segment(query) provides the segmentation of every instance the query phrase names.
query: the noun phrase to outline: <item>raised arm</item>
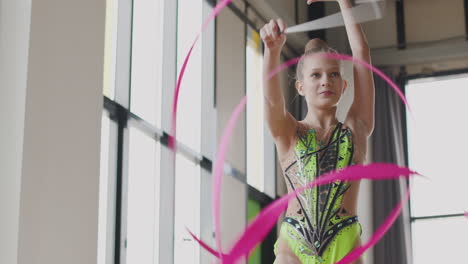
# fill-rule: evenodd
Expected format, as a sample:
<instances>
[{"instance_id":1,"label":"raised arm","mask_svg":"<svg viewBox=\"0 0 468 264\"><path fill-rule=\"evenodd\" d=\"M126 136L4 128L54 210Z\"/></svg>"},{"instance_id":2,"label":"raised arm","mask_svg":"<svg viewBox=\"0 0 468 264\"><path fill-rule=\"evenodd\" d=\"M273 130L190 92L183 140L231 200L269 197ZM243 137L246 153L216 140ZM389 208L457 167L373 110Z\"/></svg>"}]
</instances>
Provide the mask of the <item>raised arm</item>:
<instances>
[{"instance_id":1,"label":"raised arm","mask_svg":"<svg viewBox=\"0 0 468 264\"><path fill-rule=\"evenodd\" d=\"M278 74L263 83L264 95L265 117L269 128L274 139L279 152L284 153L288 150L295 132L295 121L291 114L287 111L279 76ZM284 33L280 35L278 32L283 32L286 28L285 23L280 19L276 20L272 20L261 28L260 35L264 43L264 52L263 79L274 69L280 65L280 57L282 48L286 40L286 36Z\"/></svg>"},{"instance_id":2,"label":"raised arm","mask_svg":"<svg viewBox=\"0 0 468 264\"><path fill-rule=\"evenodd\" d=\"M345 121L345 123L348 123L359 126L361 131L369 137L374 128L374 118L375 90L372 72L362 65L355 63L353 67L354 83L354 99ZM353 57L371 64L371 59L369 46L361 26L360 24L356 22L351 10L352 6L349 0L332 0L338 2L340 6ZM307 3L316 2L316 1L309 0ZM330 0L322 0L325 1L332 1Z\"/></svg>"}]
</instances>

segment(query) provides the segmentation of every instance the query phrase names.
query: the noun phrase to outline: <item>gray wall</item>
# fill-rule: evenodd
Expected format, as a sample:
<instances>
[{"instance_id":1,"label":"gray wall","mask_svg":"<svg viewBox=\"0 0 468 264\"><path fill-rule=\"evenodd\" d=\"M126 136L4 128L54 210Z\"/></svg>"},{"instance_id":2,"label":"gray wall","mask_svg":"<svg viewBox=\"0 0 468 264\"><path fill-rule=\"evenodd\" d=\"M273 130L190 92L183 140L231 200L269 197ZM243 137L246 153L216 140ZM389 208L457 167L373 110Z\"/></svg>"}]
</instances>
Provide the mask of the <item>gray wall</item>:
<instances>
[{"instance_id":1,"label":"gray wall","mask_svg":"<svg viewBox=\"0 0 468 264\"><path fill-rule=\"evenodd\" d=\"M23 135L26 93L26 80L27 72L31 5L31 0L0 0L0 120L1 124L0 135L0 177L0 209L2 216L0 220L0 263L17 263L18 226L20 199L21 176L23 145Z\"/></svg>"},{"instance_id":2,"label":"gray wall","mask_svg":"<svg viewBox=\"0 0 468 264\"><path fill-rule=\"evenodd\" d=\"M1 1L1 35L1 88L2 124L6 129L1 130L2 149L1 182L2 237L0 263L97 263L97 242L100 130L102 109L105 1L62 1L44 0L39 2L23 1Z\"/></svg>"},{"instance_id":3,"label":"gray wall","mask_svg":"<svg viewBox=\"0 0 468 264\"><path fill-rule=\"evenodd\" d=\"M226 8L220 14L217 19L216 32L216 87L217 131L217 146L231 113L246 93L245 82L245 27L243 22L230 10ZM245 227L247 223L247 186L230 176L224 176L221 197L221 214L220 218L223 248L226 252L232 245L231 243L237 238L239 234ZM245 133L246 125L246 121L245 114L242 114L238 120L236 127L235 127L226 157L226 162L242 172L245 176L246 172L246 137Z\"/></svg>"}]
</instances>

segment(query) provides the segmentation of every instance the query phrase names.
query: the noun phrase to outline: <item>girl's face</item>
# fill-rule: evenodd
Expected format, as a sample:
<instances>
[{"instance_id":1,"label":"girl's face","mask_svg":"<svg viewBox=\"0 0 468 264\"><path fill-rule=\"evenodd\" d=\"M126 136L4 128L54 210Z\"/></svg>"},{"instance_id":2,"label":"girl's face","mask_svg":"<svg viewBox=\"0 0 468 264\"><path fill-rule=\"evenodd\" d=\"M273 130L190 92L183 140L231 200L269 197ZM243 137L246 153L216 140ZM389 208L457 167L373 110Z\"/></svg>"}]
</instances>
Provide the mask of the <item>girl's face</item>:
<instances>
[{"instance_id":1,"label":"girl's face","mask_svg":"<svg viewBox=\"0 0 468 264\"><path fill-rule=\"evenodd\" d=\"M341 72L340 63L338 60L330 59L319 53L315 53L306 57L304 61L302 72L303 79L296 81L296 89L298 90L299 94L305 97L308 107L312 107L321 109L325 109L336 106L339 102L341 97L345 90L347 85L346 81L342 79Z\"/></svg>"}]
</instances>

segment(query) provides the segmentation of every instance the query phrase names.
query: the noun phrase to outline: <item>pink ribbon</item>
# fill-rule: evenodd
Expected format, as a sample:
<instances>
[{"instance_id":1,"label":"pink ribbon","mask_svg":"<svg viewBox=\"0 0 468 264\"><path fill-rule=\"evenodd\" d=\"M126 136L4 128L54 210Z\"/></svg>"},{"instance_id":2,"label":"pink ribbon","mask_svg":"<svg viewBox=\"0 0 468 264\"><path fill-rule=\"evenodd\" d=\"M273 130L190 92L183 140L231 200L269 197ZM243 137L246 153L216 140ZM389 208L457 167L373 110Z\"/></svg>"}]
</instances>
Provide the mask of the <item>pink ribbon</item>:
<instances>
[{"instance_id":1,"label":"pink ribbon","mask_svg":"<svg viewBox=\"0 0 468 264\"><path fill-rule=\"evenodd\" d=\"M249 254L252 249L260 242L261 242L275 224L280 215L287 209L288 203L291 199L295 198L297 193L307 189L333 182L339 180L353 180L366 179L375 180L394 179L403 176L408 177L413 174L419 174L403 167L399 167L393 164L383 163L376 163L368 165L354 165L342 170L325 174L321 176L306 186L298 189L276 200L263 209L260 213L249 225L231 249L227 255L216 251L202 242L202 246L212 254L217 257L222 256L223 262L228 264L233 263L240 258ZM357 248L337 263L343 264L350 263L355 260L378 241L388 230L397 218L401 210L403 201L400 202L385 221L366 244ZM409 197L409 191L405 196L407 201ZM191 233L194 238L200 242L198 238Z\"/></svg>"}]
</instances>

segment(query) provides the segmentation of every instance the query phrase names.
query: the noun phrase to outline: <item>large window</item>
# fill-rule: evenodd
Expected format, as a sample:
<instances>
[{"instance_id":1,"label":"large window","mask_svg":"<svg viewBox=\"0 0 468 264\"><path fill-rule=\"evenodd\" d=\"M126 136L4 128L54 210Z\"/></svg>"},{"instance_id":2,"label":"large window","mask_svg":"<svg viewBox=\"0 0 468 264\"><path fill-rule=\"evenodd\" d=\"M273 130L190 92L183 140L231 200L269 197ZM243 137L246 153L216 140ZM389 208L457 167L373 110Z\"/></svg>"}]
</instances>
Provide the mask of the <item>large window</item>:
<instances>
[{"instance_id":1,"label":"large window","mask_svg":"<svg viewBox=\"0 0 468 264\"><path fill-rule=\"evenodd\" d=\"M463 216L463 211L468 209L468 197L465 189L468 183L468 177L465 170L465 162L468 146L465 136L468 126L466 120L468 91L465 86L468 81L468 75L458 75L435 78L422 79L410 81L406 87L406 94L413 111L414 121L410 115L407 116L409 161L409 167L430 178L426 180L416 177L411 182L412 193L411 203L412 228L414 260L414 264L433 263L456 263L465 258L465 251L468 244L468 223Z\"/></svg>"},{"instance_id":2,"label":"large window","mask_svg":"<svg viewBox=\"0 0 468 264\"><path fill-rule=\"evenodd\" d=\"M222 24L221 18L215 21L200 38L191 55L180 90L177 113L177 133L178 149L175 169L172 163L172 152L167 149L171 123L172 99L178 71L182 68L185 57L205 19L213 9L214 1L200 0L166 0L156 1L134 0L107 0L104 90L105 111L102 121L102 140L98 264L108 264L207 263L213 260L187 232L186 227L213 247L214 242L211 209L211 171L221 127L227 122L227 111L231 112L239 100L232 94L243 96L245 92L243 71L246 65L249 125L246 132L245 125L241 120L231 146L237 156L227 162L232 171L227 173L222 195L223 205L221 218L223 230L223 246L235 239L245 226L247 190L253 189L249 184L257 189L250 205L258 206L250 212L252 216L269 203L275 195L274 150L271 136L265 133L263 110L261 41L256 31L249 28L244 62L244 45L245 23L233 10L220 14L226 19ZM230 76L231 80L222 79L224 83L230 83L229 89L220 89L215 81L215 56L220 59L222 47L228 51L223 58L222 67L217 63L216 76ZM223 28L223 42L216 41L215 36L221 27L237 29L236 34ZM249 160L248 178L246 183L244 160ZM214 100L216 91L223 94L225 101ZM249 148L246 155L245 134L249 134ZM258 250L256 260L265 259L266 255ZM262 248L272 248L272 243L262 243ZM235 55L231 52L233 47L237 48Z\"/></svg>"}]
</instances>

